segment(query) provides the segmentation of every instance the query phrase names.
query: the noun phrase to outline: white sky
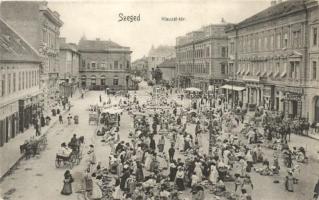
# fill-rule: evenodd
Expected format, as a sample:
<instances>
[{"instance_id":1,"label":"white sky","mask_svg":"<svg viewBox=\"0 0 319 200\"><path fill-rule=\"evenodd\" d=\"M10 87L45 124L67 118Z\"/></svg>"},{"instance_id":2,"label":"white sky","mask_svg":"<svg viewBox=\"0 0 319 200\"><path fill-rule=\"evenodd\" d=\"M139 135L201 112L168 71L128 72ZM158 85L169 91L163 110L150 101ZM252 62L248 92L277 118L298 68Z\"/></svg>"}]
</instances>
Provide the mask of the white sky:
<instances>
[{"instance_id":1,"label":"white sky","mask_svg":"<svg viewBox=\"0 0 319 200\"><path fill-rule=\"evenodd\" d=\"M220 23L222 17L228 22L236 23L270 6L270 0L147 0L102 0L88 1L78 0L76 1L49 1L49 7L53 10L58 11L64 24L61 30L61 37L66 37L68 42L72 42L77 43L83 34L89 39L100 38L106 40L110 39L115 42L121 45L130 47L133 51L132 56L132 61L146 55L152 45L175 45L176 37L186 34L186 33L200 28L201 26L213 23ZM126 15L141 15L141 21L132 23L126 22L118 22L120 12ZM162 21L160 17L184 17L185 21L170 22Z\"/></svg>"}]
</instances>

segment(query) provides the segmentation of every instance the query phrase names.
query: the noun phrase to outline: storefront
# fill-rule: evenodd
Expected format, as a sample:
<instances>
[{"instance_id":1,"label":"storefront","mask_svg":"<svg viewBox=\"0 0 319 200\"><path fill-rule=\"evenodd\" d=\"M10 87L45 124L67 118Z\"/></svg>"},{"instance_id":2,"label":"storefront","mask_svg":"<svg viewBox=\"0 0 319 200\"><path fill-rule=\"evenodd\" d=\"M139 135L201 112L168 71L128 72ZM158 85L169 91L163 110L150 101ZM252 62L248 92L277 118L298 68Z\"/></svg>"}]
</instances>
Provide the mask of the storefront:
<instances>
[{"instance_id":1,"label":"storefront","mask_svg":"<svg viewBox=\"0 0 319 200\"><path fill-rule=\"evenodd\" d=\"M302 88L292 87L283 87L279 88L276 88L277 92L277 93L282 94L282 95L281 99L279 96L279 101L283 103L283 108L279 110L281 110L283 111L286 118L298 118L302 117L302 102L303 92Z\"/></svg>"},{"instance_id":2,"label":"storefront","mask_svg":"<svg viewBox=\"0 0 319 200\"><path fill-rule=\"evenodd\" d=\"M19 131L19 120L18 109L19 107L18 102L15 102L4 106L0 108L0 146L2 146L17 135Z\"/></svg>"},{"instance_id":3,"label":"storefront","mask_svg":"<svg viewBox=\"0 0 319 200\"><path fill-rule=\"evenodd\" d=\"M41 115L42 109L40 105L40 97L41 96L37 95L32 97L28 97L19 100L19 131L22 132L27 129L32 125L33 121L34 118Z\"/></svg>"},{"instance_id":4,"label":"storefront","mask_svg":"<svg viewBox=\"0 0 319 200\"><path fill-rule=\"evenodd\" d=\"M274 101L275 101L274 97L275 87L272 85L264 85L263 90L263 105L266 110L273 110L274 108Z\"/></svg>"}]
</instances>

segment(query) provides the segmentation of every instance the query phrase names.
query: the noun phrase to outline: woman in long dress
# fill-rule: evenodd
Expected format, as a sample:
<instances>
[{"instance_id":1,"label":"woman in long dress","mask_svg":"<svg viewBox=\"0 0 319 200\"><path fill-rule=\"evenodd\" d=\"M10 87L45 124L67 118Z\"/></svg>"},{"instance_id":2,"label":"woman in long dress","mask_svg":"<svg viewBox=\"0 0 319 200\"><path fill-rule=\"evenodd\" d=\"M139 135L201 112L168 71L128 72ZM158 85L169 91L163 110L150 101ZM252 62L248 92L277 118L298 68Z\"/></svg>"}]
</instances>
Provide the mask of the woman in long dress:
<instances>
[{"instance_id":1,"label":"woman in long dress","mask_svg":"<svg viewBox=\"0 0 319 200\"><path fill-rule=\"evenodd\" d=\"M183 191L185 190L184 181L184 175L185 175L183 170L181 166L180 167L179 165L178 170L176 174L176 178L175 182L177 186L177 190L179 191Z\"/></svg>"},{"instance_id":2,"label":"woman in long dress","mask_svg":"<svg viewBox=\"0 0 319 200\"><path fill-rule=\"evenodd\" d=\"M217 169L215 165L211 165L210 170L209 181L214 185L217 183L219 175Z\"/></svg>"},{"instance_id":3,"label":"woman in long dress","mask_svg":"<svg viewBox=\"0 0 319 200\"><path fill-rule=\"evenodd\" d=\"M93 200L98 200L102 198L102 191L100 187L101 184L99 180L97 179L96 178L96 174L94 173L92 174L93 182L93 188L91 198Z\"/></svg>"},{"instance_id":4,"label":"woman in long dress","mask_svg":"<svg viewBox=\"0 0 319 200\"><path fill-rule=\"evenodd\" d=\"M145 158L146 156L145 162L145 166L146 170L148 170L149 171L151 167L152 159L153 161L153 156L150 152L146 152Z\"/></svg>"},{"instance_id":5,"label":"woman in long dress","mask_svg":"<svg viewBox=\"0 0 319 200\"><path fill-rule=\"evenodd\" d=\"M63 181L64 183L63 188L61 192L62 195L68 195L72 194L72 185L71 185L73 181L73 178L69 170L65 170L67 171L64 174L64 181Z\"/></svg>"},{"instance_id":6,"label":"woman in long dress","mask_svg":"<svg viewBox=\"0 0 319 200\"><path fill-rule=\"evenodd\" d=\"M287 191L292 192L294 192L294 178L291 171L289 171L288 174L288 176L286 176L285 186Z\"/></svg>"},{"instance_id":7,"label":"woman in long dress","mask_svg":"<svg viewBox=\"0 0 319 200\"><path fill-rule=\"evenodd\" d=\"M201 182L202 180L203 175L202 170L202 166L200 162L198 160L196 163L195 161L195 165L194 172L195 172L197 177L198 177L198 181Z\"/></svg>"}]
</instances>

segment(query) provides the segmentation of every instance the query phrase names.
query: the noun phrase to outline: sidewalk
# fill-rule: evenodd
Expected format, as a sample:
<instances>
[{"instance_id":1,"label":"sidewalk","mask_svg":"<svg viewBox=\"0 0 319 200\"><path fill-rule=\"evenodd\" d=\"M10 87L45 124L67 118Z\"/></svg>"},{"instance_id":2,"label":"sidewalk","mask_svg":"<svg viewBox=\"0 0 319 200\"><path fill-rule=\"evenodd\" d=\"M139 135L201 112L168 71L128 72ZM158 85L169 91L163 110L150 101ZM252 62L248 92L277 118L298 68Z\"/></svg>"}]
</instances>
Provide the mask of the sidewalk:
<instances>
[{"instance_id":1,"label":"sidewalk","mask_svg":"<svg viewBox=\"0 0 319 200\"><path fill-rule=\"evenodd\" d=\"M12 169L18 164L21 159L23 159L24 155L20 153L20 145L21 145L32 136L35 136L35 130L33 126L30 126L30 128L22 133L18 134L15 138L12 139L2 147L0 149L0 181L1 182L4 177L9 174ZM51 128L55 126L58 122L58 115L54 117L50 114L51 121L49 125L41 128L41 135L47 134ZM75 98L79 98L79 94L77 92L77 94L72 97L74 98L71 98L71 103ZM60 109L63 116L64 115L69 111Z\"/></svg>"}]
</instances>

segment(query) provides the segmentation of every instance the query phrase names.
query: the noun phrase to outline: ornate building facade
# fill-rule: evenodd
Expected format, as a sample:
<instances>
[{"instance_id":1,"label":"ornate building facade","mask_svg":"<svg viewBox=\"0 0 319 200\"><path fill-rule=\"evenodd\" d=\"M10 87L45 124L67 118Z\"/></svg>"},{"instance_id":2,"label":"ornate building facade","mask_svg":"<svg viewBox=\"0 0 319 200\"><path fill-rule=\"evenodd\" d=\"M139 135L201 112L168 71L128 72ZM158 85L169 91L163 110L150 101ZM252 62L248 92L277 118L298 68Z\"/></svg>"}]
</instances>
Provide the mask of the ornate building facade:
<instances>
[{"instance_id":1,"label":"ornate building facade","mask_svg":"<svg viewBox=\"0 0 319 200\"><path fill-rule=\"evenodd\" d=\"M127 89L128 85L129 87L131 64L131 54L132 52L129 47L123 47L116 43L109 40L107 41L103 41L99 39L93 40L89 40L82 38L79 43L78 48L79 52L81 56L80 71L80 83L82 88L96 89L97 90L108 88Z\"/></svg>"},{"instance_id":2,"label":"ornate building facade","mask_svg":"<svg viewBox=\"0 0 319 200\"><path fill-rule=\"evenodd\" d=\"M176 39L176 53L177 73L178 85L183 88L190 87L197 87L203 90L207 90L209 85L219 86L223 83L227 73L227 36L225 32L226 22L221 24L214 24L201 28L200 30L187 33L186 36L181 36Z\"/></svg>"},{"instance_id":3,"label":"ornate building facade","mask_svg":"<svg viewBox=\"0 0 319 200\"><path fill-rule=\"evenodd\" d=\"M7 23L11 26L29 42L39 53L41 57L41 89L44 93L44 99L50 99L55 98L58 90L58 74L59 64L58 55L59 51L58 40L60 33L60 29L63 24L58 13L50 9L47 2L43 1L2 1L0 8L0 14ZM48 100L45 104L46 105L51 104Z\"/></svg>"},{"instance_id":4,"label":"ornate building facade","mask_svg":"<svg viewBox=\"0 0 319 200\"><path fill-rule=\"evenodd\" d=\"M315 101L311 95L318 92L318 85L316 80L310 80L311 73L311 66L316 69L316 47L310 48L311 28L315 31L315 19L317 19L317 3L311 0L306 1L302 0L295 1L286 1L275 4L251 17L235 25L228 27L226 31L229 35L229 58L228 67L230 72L229 76L235 77L235 84L245 85L245 90L239 92L235 100L243 102L243 104L249 107L254 107L262 105L267 109L275 110L284 113L286 117L307 117L311 122L314 118L314 114L309 111L315 107L310 105L309 98ZM313 52L312 61L309 61L309 50ZM312 26L309 21L312 17L312 24Z\"/></svg>"}]
</instances>

